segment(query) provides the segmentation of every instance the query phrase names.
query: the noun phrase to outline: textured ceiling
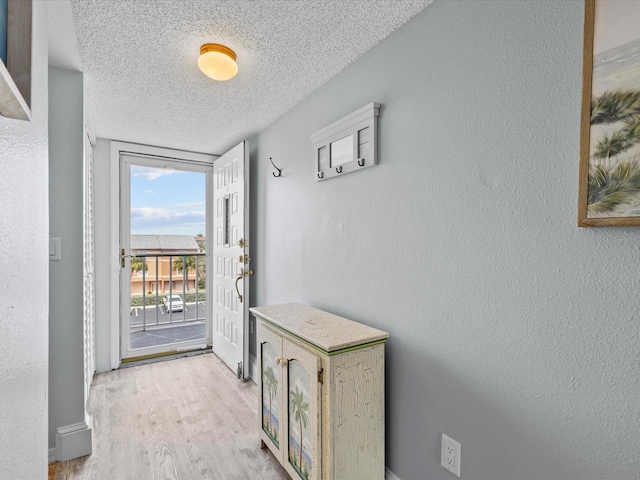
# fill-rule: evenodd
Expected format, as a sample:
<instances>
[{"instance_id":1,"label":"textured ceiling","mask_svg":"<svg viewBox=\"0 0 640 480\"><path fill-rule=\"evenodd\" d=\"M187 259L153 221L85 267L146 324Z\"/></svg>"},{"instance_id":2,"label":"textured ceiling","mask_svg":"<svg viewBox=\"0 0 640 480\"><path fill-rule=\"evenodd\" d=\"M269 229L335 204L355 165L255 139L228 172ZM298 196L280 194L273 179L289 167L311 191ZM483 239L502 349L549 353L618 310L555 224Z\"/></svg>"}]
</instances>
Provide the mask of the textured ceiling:
<instances>
[{"instance_id":1,"label":"textured ceiling","mask_svg":"<svg viewBox=\"0 0 640 480\"><path fill-rule=\"evenodd\" d=\"M219 154L259 132L429 4L431 0L78 0L70 0L88 96L89 110L98 137ZM238 56L239 74L228 82L216 82L201 74L196 65L200 45L206 43L222 43L233 49Z\"/></svg>"}]
</instances>

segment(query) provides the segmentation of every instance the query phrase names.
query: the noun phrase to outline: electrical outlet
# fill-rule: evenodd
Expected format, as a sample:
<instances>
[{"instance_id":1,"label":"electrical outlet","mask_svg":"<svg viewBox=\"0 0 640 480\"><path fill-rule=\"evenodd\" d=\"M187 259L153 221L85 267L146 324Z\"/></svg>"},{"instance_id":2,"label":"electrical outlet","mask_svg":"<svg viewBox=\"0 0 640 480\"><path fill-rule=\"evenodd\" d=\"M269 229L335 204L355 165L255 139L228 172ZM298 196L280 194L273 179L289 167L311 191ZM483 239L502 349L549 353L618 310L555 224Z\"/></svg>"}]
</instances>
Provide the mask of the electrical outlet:
<instances>
[{"instance_id":1,"label":"electrical outlet","mask_svg":"<svg viewBox=\"0 0 640 480\"><path fill-rule=\"evenodd\" d=\"M461 447L460 443L457 442L443 434L442 436L441 459L441 465L458 477L460 477L460 469Z\"/></svg>"}]
</instances>

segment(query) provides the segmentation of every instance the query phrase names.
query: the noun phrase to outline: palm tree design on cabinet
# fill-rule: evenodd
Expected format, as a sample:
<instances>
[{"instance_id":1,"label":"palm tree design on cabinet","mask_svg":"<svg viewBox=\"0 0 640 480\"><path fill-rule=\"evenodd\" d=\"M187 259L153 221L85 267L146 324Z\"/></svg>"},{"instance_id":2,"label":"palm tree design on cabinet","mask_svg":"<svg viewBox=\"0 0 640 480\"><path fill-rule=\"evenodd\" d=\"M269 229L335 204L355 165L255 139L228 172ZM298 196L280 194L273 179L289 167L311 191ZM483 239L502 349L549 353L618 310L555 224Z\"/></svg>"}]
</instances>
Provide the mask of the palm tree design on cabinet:
<instances>
[{"instance_id":1,"label":"palm tree design on cabinet","mask_svg":"<svg viewBox=\"0 0 640 480\"><path fill-rule=\"evenodd\" d=\"M278 385L280 376L279 369L276 365L276 352L272 344L265 341L262 345L262 429L271 440L276 447L279 448L279 402Z\"/></svg>"},{"instance_id":2,"label":"palm tree design on cabinet","mask_svg":"<svg viewBox=\"0 0 640 480\"><path fill-rule=\"evenodd\" d=\"M305 455L303 460L303 451L304 431L307 429L309 404L305 399L303 392L299 390L297 384L294 391L292 388L290 392L291 404L291 414L299 425L300 431L299 455L297 460L295 456L295 442L290 441L290 461L298 473L304 480L308 479L311 468L311 462L309 456Z\"/></svg>"},{"instance_id":3,"label":"palm tree design on cabinet","mask_svg":"<svg viewBox=\"0 0 640 480\"><path fill-rule=\"evenodd\" d=\"M310 438L312 427L314 405L309 404L311 397L311 378L301 361L295 360L289 360L289 369L288 386L289 392L289 410L288 414L289 434L289 463L302 480L313 478L312 473L313 465L312 456L315 440Z\"/></svg>"},{"instance_id":4,"label":"palm tree design on cabinet","mask_svg":"<svg viewBox=\"0 0 640 480\"><path fill-rule=\"evenodd\" d=\"M270 366L265 369L264 374L264 386L265 386L269 396L269 414L267 428L267 432L273 440L277 447L279 445L277 435L277 429L274 429L273 422L272 405L272 401L277 395L277 389L278 381L275 376L272 366Z\"/></svg>"}]
</instances>

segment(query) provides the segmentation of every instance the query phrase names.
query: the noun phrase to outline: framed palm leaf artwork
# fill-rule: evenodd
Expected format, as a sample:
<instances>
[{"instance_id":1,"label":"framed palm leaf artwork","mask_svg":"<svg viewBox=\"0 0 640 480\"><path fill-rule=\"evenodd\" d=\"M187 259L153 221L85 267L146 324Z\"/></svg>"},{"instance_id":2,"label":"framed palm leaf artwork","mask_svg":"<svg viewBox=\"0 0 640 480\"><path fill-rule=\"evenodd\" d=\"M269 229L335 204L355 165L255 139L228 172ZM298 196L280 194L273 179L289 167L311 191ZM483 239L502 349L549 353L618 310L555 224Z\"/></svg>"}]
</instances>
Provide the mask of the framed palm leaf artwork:
<instances>
[{"instance_id":1,"label":"framed palm leaf artwork","mask_svg":"<svg viewBox=\"0 0 640 480\"><path fill-rule=\"evenodd\" d=\"M585 0L585 9L583 78L579 186L578 226L640 226L640 0Z\"/></svg>"}]
</instances>

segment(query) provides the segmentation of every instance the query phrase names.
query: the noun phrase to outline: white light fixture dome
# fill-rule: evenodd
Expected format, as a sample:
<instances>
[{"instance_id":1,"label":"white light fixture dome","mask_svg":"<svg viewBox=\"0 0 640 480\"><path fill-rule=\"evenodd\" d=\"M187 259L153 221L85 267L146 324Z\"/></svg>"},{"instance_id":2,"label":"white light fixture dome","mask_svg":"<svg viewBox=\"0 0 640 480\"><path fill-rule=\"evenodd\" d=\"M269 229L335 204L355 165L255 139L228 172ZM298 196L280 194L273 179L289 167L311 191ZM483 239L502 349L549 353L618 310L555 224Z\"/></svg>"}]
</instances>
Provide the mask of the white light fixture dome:
<instances>
[{"instance_id":1,"label":"white light fixture dome","mask_svg":"<svg viewBox=\"0 0 640 480\"><path fill-rule=\"evenodd\" d=\"M200 56L198 59L198 66L203 73L214 80L221 81L225 81L234 77L238 71L238 67L236 61L236 55L234 51L224 45L208 43L201 46L200 51Z\"/></svg>"}]
</instances>

